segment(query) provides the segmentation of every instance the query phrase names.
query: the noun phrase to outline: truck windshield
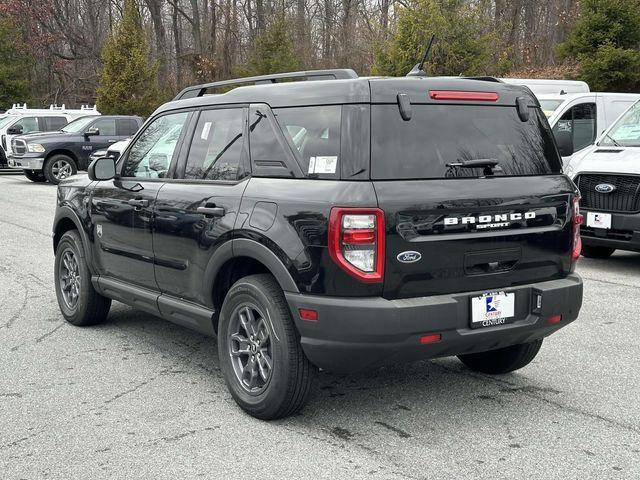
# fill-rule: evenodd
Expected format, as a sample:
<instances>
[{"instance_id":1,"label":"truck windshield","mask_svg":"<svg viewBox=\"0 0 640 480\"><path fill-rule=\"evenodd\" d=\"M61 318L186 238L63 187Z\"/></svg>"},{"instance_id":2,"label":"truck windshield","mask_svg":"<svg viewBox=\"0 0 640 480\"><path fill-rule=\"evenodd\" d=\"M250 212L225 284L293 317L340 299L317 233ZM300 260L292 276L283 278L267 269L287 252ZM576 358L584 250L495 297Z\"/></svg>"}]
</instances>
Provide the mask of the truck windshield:
<instances>
[{"instance_id":1,"label":"truck windshield","mask_svg":"<svg viewBox=\"0 0 640 480\"><path fill-rule=\"evenodd\" d=\"M564 100L540 99L539 98L539 102L542 110L545 116L549 118L564 101Z\"/></svg>"},{"instance_id":2,"label":"truck windshield","mask_svg":"<svg viewBox=\"0 0 640 480\"><path fill-rule=\"evenodd\" d=\"M486 172L486 163L494 164L492 174L514 176L559 173L561 169L561 162L550 131L540 111L531 107L528 122L521 121L515 107L498 106L414 104L411 121L403 121L396 104L371 105L371 166L373 179L416 179L483 176Z\"/></svg>"},{"instance_id":3,"label":"truck windshield","mask_svg":"<svg viewBox=\"0 0 640 480\"><path fill-rule=\"evenodd\" d=\"M69 133L78 133L84 131L87 126L96 118L94 117L83 117L74 120L67 124L61 131Z\"/></svg>"},{"instance_id":4,"label":"truck windshield","mask_svg":"<svg viewBox=\"0 0 640 480\"><path fill-rule=\"evenodd\" d=\"M0 117L0 128L2 128L6 126L14 120L18 118L18 116L14 116L8 115L10 116L6 116Z\"/></svg>"},{"instance_id":5,"label":"truck windshield","mask_svg":"<svg viewBox=\"0 0 640 480\"><path fill-rule=\"evenodd\" d=\"M620 117L601 141L600 145L630 147L640 147L640 101L638 101L624 114Z\"/></svg>"}]
</instances>

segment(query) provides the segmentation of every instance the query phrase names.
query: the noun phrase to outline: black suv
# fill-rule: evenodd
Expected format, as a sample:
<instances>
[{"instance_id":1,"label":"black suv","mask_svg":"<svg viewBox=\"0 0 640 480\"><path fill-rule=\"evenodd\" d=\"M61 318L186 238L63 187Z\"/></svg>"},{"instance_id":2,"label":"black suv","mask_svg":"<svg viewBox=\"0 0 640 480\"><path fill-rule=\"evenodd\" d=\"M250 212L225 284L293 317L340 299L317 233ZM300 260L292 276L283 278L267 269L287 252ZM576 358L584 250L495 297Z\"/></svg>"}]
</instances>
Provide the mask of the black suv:
<instances>
[{"instance_id":1,"label":"black suv","mask_svg":"<svg viewBox=\"0 0 640 480\"><path fill-rule=\"evenodd\" d=\"M456 355L471 369L492 374L508 373L529 363L540 349L542 339L576 319L582 303L582 281L573 271L580 252L578 197L575 185L561 171L561 161L547 122L532 92L491 79L411 78L359 78L351 69L282 74L194 86L157 110L116 161L107 157L93 162L87 176L76 176L60 184L54 230L56 294L64 317L75 326L103 322L114 299L217 338L220 366L232 395L244 411L266 420L292 414L305 404L316 367L338 372L353 372L390 363ZM215 96L206 93L241 83L252 83Z\"/></svg>"},{"instance_id":2,"label":"black suv","mask_svg":"<svg viewBox=\"0 0 640 480\"><path fill-rule=\"evenodd\" d=\"M69 123L59 131L54 132L31 134L17 137L12 140L12 153L8 159L9 166L13 168L22 169L26 177L35 182L46 181L57 184L63 179L75 174L79 170L87 170L91 153L95 150L101 150L116 142L123 140L135 134L144 121L140 117L130 116L85 116L77 119Z\"/></svg>"}]
</instances>

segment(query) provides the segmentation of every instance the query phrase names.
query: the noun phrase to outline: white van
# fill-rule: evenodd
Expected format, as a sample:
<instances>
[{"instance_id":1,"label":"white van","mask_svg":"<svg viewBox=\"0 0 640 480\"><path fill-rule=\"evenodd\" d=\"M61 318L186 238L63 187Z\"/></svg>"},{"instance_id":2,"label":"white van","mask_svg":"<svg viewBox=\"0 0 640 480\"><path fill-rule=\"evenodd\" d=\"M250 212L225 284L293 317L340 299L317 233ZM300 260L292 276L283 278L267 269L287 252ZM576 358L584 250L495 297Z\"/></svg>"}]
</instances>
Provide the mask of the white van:
<instances>
[{"instance_id":1,"label":"white van","mask_svg":"<svg viewBox=\"0 0 640 480\"><path fill-rule=\"evenodd\" d=\"M561 80L539 79L501 78L501 80L506 83L528 87L536 96L544 94L557 94L582 93L589 92L590 89L587 83L583 81Z\"/></svg>"},{"instance_id":2,"label":"white van","mask_svg":"<svg viewBox=\"0 0 640 480\"><path fill-rule=\"evenodd\" d=\"M566 151L562 153L565 166L572 156L593 145L598 137L624 112L640 98L640 94L589 92L560 95L555 94L536 95L547 118L559 145L563 142L559 141L559 132L566 132L570 135L572 147L572 154L568 156Z\"/></svg>"},{"instance_id":3,"label":"white van","mask_svg":"<svg viewBox=\"0 0 640 480\"><path fill-rule=\"evenodd\" d=\"M565 168L565 173L573 179L581 193L580 207L585 219L581 229L583 248L583 255L591 257L608 257L617 249L640 252L640 101L637 101L624 113L599 138L596 144L579 155L573 157Z\"/></svg>"},{"instance_id":4,"label":"white van","mask_svg":"<svg viewBox=\"0 0 640 480\"><path fill-rule=\"evenodd\" d=\"M59 130L72 120L80 117L92 115L100 115L95 106L84 105L79 109L67 109L64 103L62 106L52 105L47 109L29 109L26 104L14 104L11 109L7 110L4 114L0 115L0 164L7 164L7 156L11 154L11 140L14 136L42 132Z\"/></svg>"}]
</instances>

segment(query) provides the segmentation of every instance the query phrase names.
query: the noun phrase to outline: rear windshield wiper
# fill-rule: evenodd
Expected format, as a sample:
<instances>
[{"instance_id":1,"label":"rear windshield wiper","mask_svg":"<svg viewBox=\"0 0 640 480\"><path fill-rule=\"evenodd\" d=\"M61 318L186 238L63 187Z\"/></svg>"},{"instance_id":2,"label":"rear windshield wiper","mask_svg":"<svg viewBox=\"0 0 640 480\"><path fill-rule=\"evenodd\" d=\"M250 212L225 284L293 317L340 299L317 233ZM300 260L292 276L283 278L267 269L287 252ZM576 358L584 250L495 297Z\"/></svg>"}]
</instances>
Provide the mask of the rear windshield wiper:
<instances>
[{"instance_id":1,"label":"rear windshield wiper","mask_svg":"<svg viewBox=\"0 0 640 480\"><path fill-rule=\"evenodd\" d=\"M482 159L458 160L457 162L446 164L447 167L451 169L454 168L484 168L484 175L491 175L495 172L502 172L503 170L499 165L499 161L495 159L487 158Z\"/></svg>"}]
</instances>

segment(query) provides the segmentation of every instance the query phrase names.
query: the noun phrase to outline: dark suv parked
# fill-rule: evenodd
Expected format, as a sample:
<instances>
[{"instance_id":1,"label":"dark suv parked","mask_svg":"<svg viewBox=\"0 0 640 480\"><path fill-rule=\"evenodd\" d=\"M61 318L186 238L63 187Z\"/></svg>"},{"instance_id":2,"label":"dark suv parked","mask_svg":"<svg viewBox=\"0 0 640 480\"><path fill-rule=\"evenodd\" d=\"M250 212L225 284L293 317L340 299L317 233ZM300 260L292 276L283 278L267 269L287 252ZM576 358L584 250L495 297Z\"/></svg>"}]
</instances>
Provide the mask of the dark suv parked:
<instances>
[{"instance_id":1,"label":"dark suv parked","mask_svg":"<svg viewBox=\"0 0 640 480\"><path fill-rule=\"evenodd\" d=\"M12 153L8 158L10 167L22 169L26 177L33 181L47 181L57 184L63 179L75 174L79 170L87 170L91 153L95 150L101 150L118 141L123 140L135 134L143 122L140 117L128 116L88 116L79 118L69 123L59 131L26 135L14 138L12 142Z\"/></svg>"},{"instance_id":2,"label":"dark suv parked","mask_svg":"<svg viewBox=\"0 0 640 480\"><path fill-rule=\"evenodd\" d=\"M290 415L305 403L316 366L336 372L353 372L390 363L456 355L472 370L499 375L523 367L535 357L545 337L576 319L582 304L582 281L573 271L580 252L578 198L575 185L561 173L561 161L549 127L535 97L527 90L496 81L449 78L358 78L351 69L292 73L190 87L154 113L117 161L99 158L90 166L88 176L77 176L60 184L54 230L56 293L64 317L74 325L90 325L105 320L112 298L218 338L219 362L229 388L238 405L255 417L270 419ZM204 94L239 83L253 83L216 96Z\"/></svg>"}]
</instances>

